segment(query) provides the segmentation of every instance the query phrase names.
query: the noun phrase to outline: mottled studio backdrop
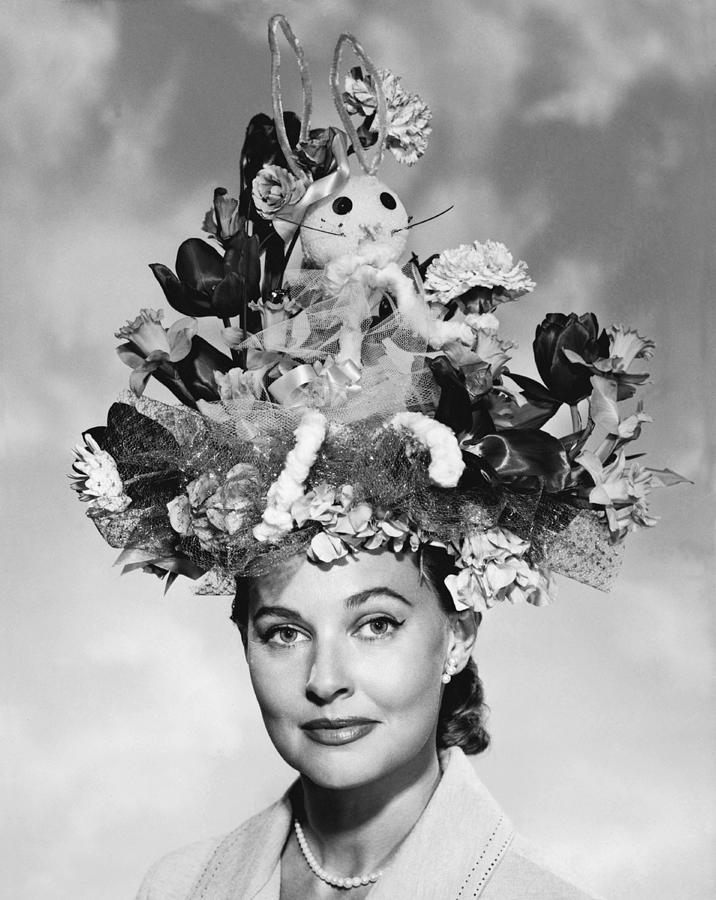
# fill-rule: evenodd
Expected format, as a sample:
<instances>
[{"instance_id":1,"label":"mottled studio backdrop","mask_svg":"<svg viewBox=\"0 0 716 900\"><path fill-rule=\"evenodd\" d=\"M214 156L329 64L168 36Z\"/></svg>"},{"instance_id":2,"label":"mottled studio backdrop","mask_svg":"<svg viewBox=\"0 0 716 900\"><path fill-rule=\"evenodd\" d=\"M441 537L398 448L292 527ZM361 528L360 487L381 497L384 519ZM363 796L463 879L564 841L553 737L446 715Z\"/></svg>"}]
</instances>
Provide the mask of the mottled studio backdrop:
<instances>
[{"instance_id":1,"label":"mottled studio backdrop","mask_svg":"<svg viewBox=\"0 0 716 900\"><path fill-rule=\"evenodd\" d=\"M378 64L393 68L433 106L435 128L426 158L412 170L388 160L382 173L418 218L455 203L452 214L412 232L412 247L421 254L477 238L502 240L528 263L539 288L529 298L500 310L503 334L521 340L517 369L532 375L531 331L547 310L596 311L602 321L631 322L658 343L646 405L655 420L640 441L655 465L668 465L697 482L653 497L662 525L631 538L620 584L609 596L561 579L560 601L549 609L499 608L487 618L476 649L492 709L493 747L475 765L520 829L581 874L585 886L617 900L704 900L713 896L712 713L712 472L713 280L706 273L714 245L709 123L714 121L714 12L707 0L440 0L312 3L289 0L282 5L307 50L316 84L316 123L334 121L327 90L329 60L339 31L355 31ZM225 599L196 598L180 583L163 599L159 582L142 574L121 578L106 547L67 487L71 447L84 427L99 424L130 373L115 356L113 331L142 306L165 305L147 262L173 263L178 243L198 231L215 184L236 188L239 149L249 115L270 108L265 21L277 9L258 0L213 2L41 3L4 1L0 13L0 139L3 414L3 704L4 858L0 895L15 900L121 900L132 897L145 868L163 851L229 829L274 798L292 777L264 736Z\"/></svg>"}]
</instances>

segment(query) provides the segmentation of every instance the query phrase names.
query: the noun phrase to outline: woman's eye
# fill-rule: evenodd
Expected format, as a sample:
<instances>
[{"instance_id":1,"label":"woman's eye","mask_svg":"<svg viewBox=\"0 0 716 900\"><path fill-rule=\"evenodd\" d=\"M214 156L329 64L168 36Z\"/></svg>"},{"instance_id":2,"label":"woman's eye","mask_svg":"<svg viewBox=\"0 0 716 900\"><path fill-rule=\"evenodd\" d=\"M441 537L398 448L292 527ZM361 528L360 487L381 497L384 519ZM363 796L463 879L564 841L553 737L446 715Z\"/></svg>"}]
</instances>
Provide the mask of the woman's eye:
<instances>
[{"instance_id":1,"label":"woman's eye","mask_svg":"<svg viewBox=\"0 0 716 900\"><path fill-rule=\"evenodd\" d=\"M265 640L269 643L275 646L291 646L304 641L308 639L307 636L294 627L286 625L273 628L267 634Z\"/></svg>"},{"instance_id":2,"label":"woman's eye","mask_svg":"<svg viewBox=\"0 0 716 900\"><path fill-rule=\"evenodd\" d=\"M348 213L352 210L353 206L351 199L345 196L340 196L333 201L332 208L333 212L339 215L344 215Z\"/></svg>"},{"instance_id":3,"label":"woman's eye","mask_svg":"<svg viewBox=\"0 0 716 900\"><path fill-rule=\"evenodd\" d=\"M403 623L386 616L378 616L364 623L358 629L358 633L363 637L370 639L375 639L389 636L395 632Z\"/></svg>"},{"instance_id":4,"label":"woman's eye","mask_svg":"<svg viewBox=\"0 0 716 900\"><path fill-rule=\"evenodd\" d=\"M380 195L381 202L386 209L392 210L396 208L397 204L395 197L391 194L387 192L382 192Z\"/></svg>"}]
</instances>

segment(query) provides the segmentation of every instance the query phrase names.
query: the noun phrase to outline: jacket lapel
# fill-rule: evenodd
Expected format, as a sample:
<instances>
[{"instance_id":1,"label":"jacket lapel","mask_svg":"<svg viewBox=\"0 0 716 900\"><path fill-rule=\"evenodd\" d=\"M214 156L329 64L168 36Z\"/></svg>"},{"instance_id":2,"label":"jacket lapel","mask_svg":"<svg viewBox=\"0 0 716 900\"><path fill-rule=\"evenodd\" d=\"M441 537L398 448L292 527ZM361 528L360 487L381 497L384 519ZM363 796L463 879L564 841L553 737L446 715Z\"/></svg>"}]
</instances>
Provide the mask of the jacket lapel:
<instances>
[{"instance_id":1,"label":"jacket lapel","mask_svg":"<svg viewBox=\"0 0 716 900\"><path fill-rule=\"evenodd\" d=\"M512 841L514 833L511 824L477 776L463 751L452 747L443 758L444 769L442 778L422 816L371 893L371 900L428 900L478 897Z\"/></svg>"},{"instance_id":2,"label":"jacket lapel","mask_svg":"<svg viewBox=\"0 0 716 900\"><path fill-rule=\"evenodd\" d=\"M291 825L291 808L287 793L283 798L226 836L220 843L194 885L189 900L249 900L255 897L269 881L282 852Z\"/></svg>"}]
</instances>

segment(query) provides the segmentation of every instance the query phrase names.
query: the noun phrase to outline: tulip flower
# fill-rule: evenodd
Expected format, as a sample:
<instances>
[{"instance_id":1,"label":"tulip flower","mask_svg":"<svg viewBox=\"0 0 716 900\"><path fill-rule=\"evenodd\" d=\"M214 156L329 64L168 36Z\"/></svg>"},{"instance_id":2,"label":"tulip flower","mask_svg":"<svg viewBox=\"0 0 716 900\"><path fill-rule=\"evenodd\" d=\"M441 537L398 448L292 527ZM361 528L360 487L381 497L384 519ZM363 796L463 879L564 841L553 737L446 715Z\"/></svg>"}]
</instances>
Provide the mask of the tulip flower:
<instances>
[{"instance_id":1,"label":"tulip flower","mask_svg":"<svg viewBox=\"0 0 716 900\"><path fill-rule=\"evenodd\" d=\"M258 237L239 232L231 238L230 246L223 257L215 248L199 238L191 238L180 244L176 261L176 275L165 265L156 263L149 265L161 286L168 302L176 310L186 315L199 316L216 316L223 319L241 315L245 301L251 301L259 295L260 267Z\"/></svg>"},{"instance_id":2,"label":"tulip flower","mask_svg":"<svg viewBox=\"0 0 716 900\"><path fill-rule=\"evenodd\" d=\"M556 399L573 406L591 394L591 372L588 365L599 359L609 358L609 338L604 330L599 334L596 316L590 312L583 315L554 313L548 315L537 328L533 345L535 360L540 375L550 394ZM579 363L567 355L567 350L579 355Z\"/></svg>"}]
</instances>

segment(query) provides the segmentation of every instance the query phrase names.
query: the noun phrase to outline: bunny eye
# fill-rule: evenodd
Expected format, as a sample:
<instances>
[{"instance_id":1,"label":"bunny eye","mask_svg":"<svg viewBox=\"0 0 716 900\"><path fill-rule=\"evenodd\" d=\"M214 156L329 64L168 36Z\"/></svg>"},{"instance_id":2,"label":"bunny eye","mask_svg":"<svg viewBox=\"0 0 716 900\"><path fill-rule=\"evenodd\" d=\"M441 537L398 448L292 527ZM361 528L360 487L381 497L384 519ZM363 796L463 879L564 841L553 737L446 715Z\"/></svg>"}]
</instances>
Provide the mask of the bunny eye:
<instances>
[{"instance_id":1,"label":"bunny eye","mask_svg":"<svg viewBox=\"0 0 716 900\"><path fill-rule=\"evenodd\" d=\"M382 192L380 195L381 202L386 209L392 210L396 208L397 204L395 197L391 194L387 192Z\"/></svg>"},{"instance_id":2,"label":"bunny eye","mask_svg":"<svg viewBox=\"0 0 716 900\"><path fill-rule=\"evenodd\" d=\"M332 203L332 211L338 215L344 215L350 212L353 207L353 203L350 198L344 196L340 196Z\"/></svg>"}]
</instances>

